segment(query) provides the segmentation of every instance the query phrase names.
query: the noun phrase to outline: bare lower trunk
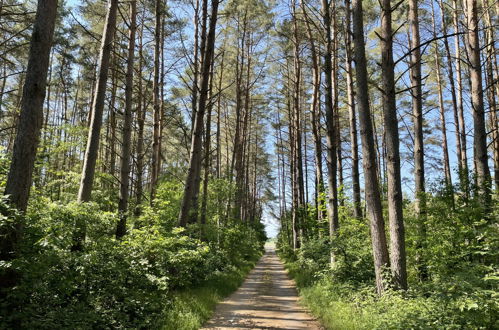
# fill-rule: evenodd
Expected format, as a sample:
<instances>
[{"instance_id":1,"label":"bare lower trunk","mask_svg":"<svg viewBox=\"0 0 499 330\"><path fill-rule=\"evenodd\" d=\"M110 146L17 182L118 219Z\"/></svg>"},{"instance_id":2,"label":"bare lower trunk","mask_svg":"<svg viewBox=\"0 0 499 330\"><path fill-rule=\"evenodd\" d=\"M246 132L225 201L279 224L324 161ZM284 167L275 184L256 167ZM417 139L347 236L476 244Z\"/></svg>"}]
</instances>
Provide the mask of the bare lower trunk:
<instances>
[{"instance_id":1,"label":"bare lower trunk","mask_svg":"<svg viewBox=\"0 0 499 330\"><path fill-rule=\"evenodd\" d=\"M458 104L454 79L449 79L450 87L450 93L452 98L453 114L454 121L455 125L455 136L457 153L458 163L458 170L461 181L461 173L463 172L462 155L462 149L460 137L461 136L459 122L459 115ZM454 76L454 71L452 63L452 55L450 49L448 38L444 38L444 45L446 53L446 59L448 75L453 78ZM447 25L444 14L444 5L442 1L443 0L439 0L441 23L442 31L444 35L447 35Z\"/></svg>"},{"instance_id":2,"label":"bare lower trunk","mask_svg":"<svg viewBox=\"0 0 499 330\"><path fill-rule=\"evenodd\" d=\"M336 148L335 135L335 117L333 106L333 84L332 73L333 69L332 56L333 47L331 33L331 26L332 26L330 1L326 0L322 0L322 10L323 20L326 31L326 49L324 55L324 72L326 85L325 100L325 107L327 130L326 138L327 146L328 189L329 187L328 205L329 229L331 238L336 233L339 227L338 214L337 172Z\"/></svg>"},{"instance_id":3,"label":"bare lower trunk","mask_svg":"<svg viewBox=\"0 0 499 330\"><path fill-rule=\"evenodd\" d=\"M497 104L496 98L499 96L499 85L497 82L494 89L494 83L499 78L499 72L497 64L497 59L494 55L497 51L494 44L495 36L493 29L485 29L484 33L486 34L487 54L487 61L486 65L487 77L487 87L486 87L489 106L490 109L489 114L490 125L492 129L492 145L494 169L494 179L495 189L499 194L499 123ZM486 22L488 26L492 26L494 23L491 18L491 16L496 14L492 8L488 7L487 9L484 9L485 13ZM490 5L490 1L486 0L485 3L489 6Z\"/></svg>"},{"instance_id":4,"label":"bare lower trunk","mask_svg":"<svg viewBox=\"0 0 499 330\"><path fill-rule=\"evenodd\" d=\"M382 9L381 18L381 48L382 58L381 62L382 76L382 91L384 120L387 155L388 201L388 207L390 230L390 260L393 277L396 285L403 289L407 288L406 260L405 245L405 238L402 207L402 196L400 166L399 144L398 121L396 106L395 81L394 82L393 40L393 33L391 24L392 20L392 9L390 0L382 0L381 5Z\"/></svg>"},{"instance_id":5,"label":"bare lower trunk","mask_svg":"<svg viewBox=\"0 0 499 330\"><path fill-rule=\"evenodd\" d=\"M382 294L385 289L385 272L389 266L389 260L381 200L377 169L376 153L373 135L373 127L370 108L369 106L367 65L365 53L364 34L362 0L353 0L352 5L354 56L356 67L357 103L358 107L360 132L362 143L363 162L365 182L365 192L367 208L367 214L370 221L371 237L376 279L376 285L378 294Z\"/></svg>"},{"instance_id":6,"label":"bare lower trunk","mask_svg":"<svg viewBox=\"0 0 499 330\"><path fill-rule=\"evenodd\" d=\"M438 94L440 117L441 124L442 144L443 161L444 169L444 173L445 183L448 188L452 188L452 179L450 165L447 134L445 114L445 108L443 96L442 83L441 70L441 66L438 43L435 43L435 61L437 86L438 90ZM434 6L432 1L432 17L433 37L436 38L437 36Z\"/></svg>"},{"instance_id":7,"label":"bare lower trunk","mask_svg":"<svg viewBox=\"0 0 499 330\"><path fill-rule=\"evenodd\" d=\"M137 172L135 189L136 199L136 205L134 213L135 216L140 216L142 207L143 185L144 159L144 127L146 111L144 101L142 76L143 62L143 33L144 25L142 22L139 39L139 66L138 88L137 115L137 131L136 164L136 172ZM143 19L144 14L142 14Z\"/></svg>"},{"instance_id":8,"label":"bare lower trunk","mask_svg":"<svg viewBox=\"0 0 499 330\"><path fill-rule=\"evenodd\" d=\"M414 131L414 169L415 191L415 210L418 218L417 222L419 237L416 243L416 254L418 274L422 281L428 278L426 263L423 259L422 252L426 235L426 213L425 190L424 146L423 125L422 90L421 57L418 6L418 0L409 0L409 7L410 41L410 46L412 50L410 58L410 65L411 89Z\"/></svg>"},{"instance_id":9,"label":"bare lower trunk","mask_svg":"<svg viewBox=\"0 0 499 330\"><path fill-rule=\"evenodd\" d=\"M346 16L345 22L346 26L345 39L346 57L345 61L347 80L347 95L349 112L351 153L352 163L352 183L354 211L354 217L358 218L362 217L361 201L360 184L358 143L357 130L357 124L355 102L355 97L353 79L352 59L351 20L351 13L350 0L345 0Z\"/></svg>"},{"instance_id":10,"label":"bare lower trunk","mask_svg":"<svg viewBox=\"0 0 499 330\"><path fill-rule=\"evenodd\" d=\"M43 120L43 105L46 92L47 76L57 11L57 0L39 0L31 40L25 81L23 88L23 94L16 136L13 148L12 157L4 194L9 196L10 203L20 211L25 212L27 208L35 162ZM18 244L22 234L23 223L20 217L14 217L15 221L11 226L2 226L0 233L0 259L5 261L12 260L15 256ZM0 289L14 285L18 279L16 273L8 266L0 279Z\"/></svg>"},{"instance_id":11,"label":"bare lower trunk","mask_svg":"<svg viewBox=\"0 0 499 330\"><path fill-rule=\"evenodd\" d=\"M108 72L116 21L118 2L117 0L109 0L106 19L103 34L98 65L98 75L93 103L92 105L90 125L82 173L82 176L77 200L81 203L90 201L95 172L95 168L98 154L100 138L100 132L102 124L102 118L105 101L106 88L108 77ZM73 245L72 250L81 250L85 239L86 223L80 222L76 224L73 240Z\"/></svg>"},{"instance_id":12,"label":"bare lower trunk","mask_svg":"<svg viewBox=\"0 0 499 330\"><path fill-rule=\"evenodd\" d=\"M457 90L457 94L456 103L458 112L457 115L458 123L459 127L461 152L460 153L461 158L459 159L461 166L460 179L460 183L464 192L468 195L469 188L467 151L466 130L464 118L463 95L463 88L461 66L462 58L461 60L460 38L458 33L460 33L458 17L458 0L453 0L453 20L455 36L454 38L456 74Z\"/></svg>"},{"instance_id":13,"label":"bare lower trunk","mask_svg":"<svg viewBox=\"0 0 499 330\"><path fill-rule=\"evenodd\" d=\"M116 230L116 237L119 238L123 237L126 233L126 224L128 213L129 185L130 170L131 148L132 111L133 101L133 82L134 60L136 21L136 1L132 0L130 4L130 25L128 51L125 93L125 104L123 128L121 158L120 183L120 190L118 207L119 221Z\"/></svg>"},{"instance_id":14,"label":"bare lower trunk","mask_svg":"<svg viewBox=\"0 0 499 330\"><path fill-rule=\"evenodd\" d=\"M470 63L471 97L473 113L474 133L474 140L476 171L479 194L485 209L488 210L490 206L490 173L488 164L487 141L487 133L485 123L482 78L482 72L480 56L479 31L479 27L477 15L477 0L467 0L467 6L468 31L467 46Z\"/></svg>"},{"instance_id":15,"label":"bare lower trunk","mask_svg":"<svg viewBox=\"0 0 499 330\"><path fill-rule=\"evenodd\" d=\"M164 100L160 100L160 89L159 85L160 81L160 67L161 45L161 41L162 3L160 0L156 0L155 7L155 23L154 38L155 42L154 53L154 65L153 88L153 142L152 149L151 172L151 182L150 203L153 204L155 196L158 176L159 172L160 154L160 121L161 117L160 104Z\"/></svg>"},{"instance_id":16,"label":"bare lower trunk","mask_svg":"<svg viewBox=\"0 0 499 330\"><path fill-rule=\"evenodd\" d=\"M106 88L108 77L108 72L114 35L118 2L117 0L109 0L101 47L98 64L98 75L94 97L92 106L89 132L83 167L82 175L78 197L78 202L86 202L90 201L95 171L95 167L99 146L100 131L102 124L102 117L105 101Z\"/></svg>"}]
</instances>

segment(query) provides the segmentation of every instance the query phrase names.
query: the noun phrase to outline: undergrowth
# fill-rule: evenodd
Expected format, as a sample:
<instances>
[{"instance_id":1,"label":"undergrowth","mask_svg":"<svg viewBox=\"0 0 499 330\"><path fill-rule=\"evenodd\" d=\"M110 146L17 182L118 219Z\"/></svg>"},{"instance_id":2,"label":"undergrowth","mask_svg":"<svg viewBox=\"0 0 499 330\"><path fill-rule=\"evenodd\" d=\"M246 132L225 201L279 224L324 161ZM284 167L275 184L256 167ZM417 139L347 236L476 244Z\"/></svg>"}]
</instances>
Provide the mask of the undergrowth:
<instances>
[{"instance_id":1,"label":"undergrowth","mask_svg":"<svg viewBox=\"0 0 499 330\"><path fill-rule=\"evenodd\" d=\"M499 245L498 208L483 217L478 200L455 198L451 195L437 191L427 196L426 232L423 237L418 230L418 223L410 205L405 208L407 258L409 287L407 291L395 290L387 283L387 289L381 297L376 294L368 219L357 219L350 216L346 208L340 209L340 229L332 240L322 233L322 224L316 221L314 213L310 213L311 220L304 223L307 235L302 239L300 249L292 250L285 231L281 231L278 242L278 253L285 262L288 270L297 283L303 302L322 323L328 329L499 329ZM335 264L330 266L330 252L335 254ZM420 271L422 263L426 268L426 276L422 277Z\"/></svg>"}]
</instances>

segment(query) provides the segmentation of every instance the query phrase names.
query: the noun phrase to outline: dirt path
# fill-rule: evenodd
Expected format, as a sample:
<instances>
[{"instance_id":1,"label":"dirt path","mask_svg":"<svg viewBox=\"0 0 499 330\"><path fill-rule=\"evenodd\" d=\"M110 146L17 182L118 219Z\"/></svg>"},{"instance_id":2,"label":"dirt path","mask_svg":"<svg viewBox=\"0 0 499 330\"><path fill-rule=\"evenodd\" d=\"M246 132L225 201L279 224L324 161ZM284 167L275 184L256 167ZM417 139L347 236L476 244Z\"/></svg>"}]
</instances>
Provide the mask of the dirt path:
<instances>
[{"instance_id":1,"label":"dirt path","mask_svg":"<svg viewBox=\"0 0 499 330\"><path fill-rule=\"evenodd\" d=\"M288 276L283 264L276 255L274 247L269 245L266 249L265 253L256 266L250 273L241 287L217 306L214 317L206 323L204 329L322 329L318 322L300 306L295 284Z\"/></svg>"}]
</instances>

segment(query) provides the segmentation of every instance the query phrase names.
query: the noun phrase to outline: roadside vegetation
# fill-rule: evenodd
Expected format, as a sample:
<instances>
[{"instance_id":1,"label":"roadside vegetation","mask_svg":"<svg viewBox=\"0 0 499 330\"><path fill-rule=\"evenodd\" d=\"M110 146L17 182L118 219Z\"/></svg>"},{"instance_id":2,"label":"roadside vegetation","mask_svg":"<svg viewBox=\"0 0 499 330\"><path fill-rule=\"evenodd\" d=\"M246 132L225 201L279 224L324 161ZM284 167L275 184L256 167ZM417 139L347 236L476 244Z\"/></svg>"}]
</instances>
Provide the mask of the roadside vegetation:
<instances>
[{"instance_id":1,"label":"roadside vegetation","mask_svg":"<svg viewBox=\"0 0 499 330\"><path fill-rule=\"evenodd\" d=\"M448 189L443 188L426 194L427 204L426 233L421 237L411 203L406 201L406 226L408 277L408 290L399 290L390 282L386 283L387 289L381 296L376 293L372 251L367 220L351 217L350 205L340 208L341 226L336 236L331 240L325 234L327 224L314 221L315 209L308 209L308 221L303 224L304 235L301 247L294 251L287 240L287 231L281 231L278 244L279 254L286 262L286 266L297 283L303 302L321 321L329 329L496 329L499 325L499 274L497 268L499 245L499 230L497 226L498 208L484 218L477 199L453 198ZM425 264L425 276L421 277L421 267ZM330 250L334 256L335 263L331 264ZM284 218L285 224L290 218Z\"/></svg>"},{"instance_id":2,"label":"roadside vegetation","mask_svg":"<svg viewBox=\"0 0 499 330\"><path fill-rule=\"evenodd\" d=\"M25 225L21 256L1 265L1 271L14 270L20 275L17 285L1 300L0 328L8 329L19 326L25 329L93 329L98 328L197 329L211 314L217 302L236 289L261 255L266 237L260 224L243 224L231 219L219 225L211 220L203 226L193 225L186 228L176 227L176 219L169 216L177 213L180 203L171 196L174 186L170 181L159 185L158 196L161 200L157 207L146 206L142 215L131 222L131 228L124 240L117 240L114 236L117 220L115 213L103 211L103 205L96 202L81 204L74 202L64 204L50 201L42 196L33 196L32 205L24 216L20 215L3 200L0 204L2 212L12 214L1 219L0 226L2 230L11 225L13 218L21 218ZM85 221L87 238L84 251L71 251L74 228L77 221ZM211 215L216 211L210 206L207 213Z\"/></svg>"}]
</instances>

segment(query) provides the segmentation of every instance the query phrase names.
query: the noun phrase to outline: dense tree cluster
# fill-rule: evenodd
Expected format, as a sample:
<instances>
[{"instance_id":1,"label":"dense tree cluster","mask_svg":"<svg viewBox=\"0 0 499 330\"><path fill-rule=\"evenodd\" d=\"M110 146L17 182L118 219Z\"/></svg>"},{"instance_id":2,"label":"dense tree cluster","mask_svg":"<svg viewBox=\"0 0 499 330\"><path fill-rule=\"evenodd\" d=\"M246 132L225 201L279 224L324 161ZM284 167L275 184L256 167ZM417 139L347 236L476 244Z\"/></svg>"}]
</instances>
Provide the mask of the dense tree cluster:
<instances>
[{"instance_id":1,"label":"dense tree cluster","mask_svg":"<svg viewBox=\"0 0 499 330\"><path fill-rule=\"evenodd\" d=\"M275 214L282 224L278 242L281 253L303 288L309 305L332 328L364 328L450 327L454 326L497 327L497 296L487 294L497 289L497 249L498 133L497 90L497 42L492 38L496 31L497 5L483 1L380 1L376 3L358 0L339 2L326 1L308 1L292 4L289 16L279 28L282 57L276 69L282 81L274 123L279 163L279 209L275 208ZM374 280L377 294L392 305L361 297L364 288L370 289ZM450 283L475 282L475 289L455 289L453 297L448 296ZM410 316L422 304L435 311L416 320ZM476 304L469 308L481 316L476 318L464 313L462 305L467 298ZM355 316L358 299L364 300L366 317ZM343 324L337 310L339 306L350 306L341 310L353 318ZM406 306L391 295L398 289L406 300ZM438 310L437 304L449 306L447 311ZM450 319L460 313L462 318ZM454 140L448 130L455 133Z\"/></svg>"}]
</instances>

